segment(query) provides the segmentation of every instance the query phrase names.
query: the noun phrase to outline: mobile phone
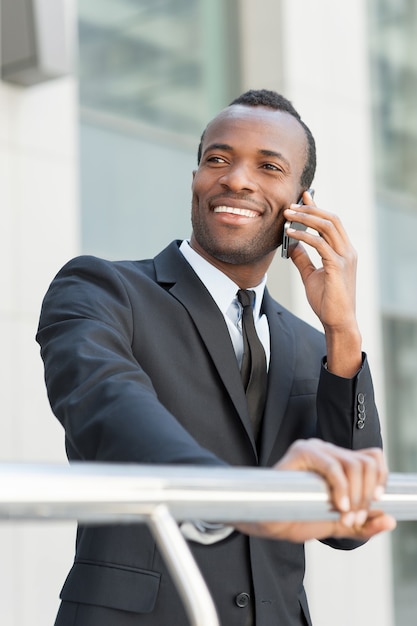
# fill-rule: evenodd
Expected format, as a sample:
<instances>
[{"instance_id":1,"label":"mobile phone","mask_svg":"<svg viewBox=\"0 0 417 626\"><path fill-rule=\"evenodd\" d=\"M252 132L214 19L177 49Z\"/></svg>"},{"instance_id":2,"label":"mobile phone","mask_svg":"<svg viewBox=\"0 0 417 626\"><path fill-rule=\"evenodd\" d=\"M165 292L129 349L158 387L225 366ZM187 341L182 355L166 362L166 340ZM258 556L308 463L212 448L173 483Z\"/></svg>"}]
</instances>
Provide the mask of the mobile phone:
<instances>
[{"instance_id":1,"label":"mobile phone","mask_svg":"<svg viewBox=\"0 0 417 626\"><path fill-rule=\"evenodd\" d=\"M284 225L283 239L282 243L281 256L286 259L290 258L294 249L299 242L299 241L295 239L288 235L287 231L290 227L301 231L306 230L307 226L301 223L296 222L292 222L286 221ZM314 195L314 190L309 188L308 193L313 197ZM303 194L297 203L298 204L303 204Z\"/></svg>"}]
</instances>

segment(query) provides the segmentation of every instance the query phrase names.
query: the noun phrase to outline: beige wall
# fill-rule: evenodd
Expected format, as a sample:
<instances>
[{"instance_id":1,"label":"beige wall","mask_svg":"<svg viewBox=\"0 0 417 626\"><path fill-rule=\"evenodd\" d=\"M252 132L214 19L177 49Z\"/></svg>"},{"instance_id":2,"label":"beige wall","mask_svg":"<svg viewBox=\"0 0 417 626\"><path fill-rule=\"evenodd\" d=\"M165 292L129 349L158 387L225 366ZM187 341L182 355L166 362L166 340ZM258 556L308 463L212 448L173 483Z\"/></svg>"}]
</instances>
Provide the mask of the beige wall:
<instances>
[{"instance_id":1,"label":"beige wall","mask_svg":"<svg viewBox=\"0 0 417 626\"><path fill-rule=\"evenodd\" d=\"M63 430L50 412L43 381L43 371L35 336L42 297L58 268L78 250L77 143L76 84L72 78L65 78L27 89L0 83L0 195L1 217L0 240L0 344L2 348L0 371L2 407L0 425L0 461L64 461ZM73 524L21 524L1 523L0 528L0 586L2 590L0 621L3 626L43 626L53 623L58 603L58 594L72 557L74 537Z\"/></svg>"}]
</instances>

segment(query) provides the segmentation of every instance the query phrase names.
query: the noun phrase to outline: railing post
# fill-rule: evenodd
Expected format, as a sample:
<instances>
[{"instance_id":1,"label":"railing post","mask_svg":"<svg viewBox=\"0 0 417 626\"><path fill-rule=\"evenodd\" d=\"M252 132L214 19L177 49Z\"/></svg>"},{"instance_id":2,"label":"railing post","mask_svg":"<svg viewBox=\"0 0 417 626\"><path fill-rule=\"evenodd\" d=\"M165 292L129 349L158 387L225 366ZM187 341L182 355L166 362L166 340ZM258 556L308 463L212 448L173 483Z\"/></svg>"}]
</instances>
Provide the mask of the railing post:
<instances>
[{"instance_id":1,"label":"railing post","mask_svg":"<svg viewBox=\"0 0 417 626\"><path fill-rule=\"evenodd\" d=\"M156 506L149 516L148 522L160 550L182 600L192 626L220 626L213 601L198 567L179 528L165 505L161 504Z\"/></svg>"}]
</instances>

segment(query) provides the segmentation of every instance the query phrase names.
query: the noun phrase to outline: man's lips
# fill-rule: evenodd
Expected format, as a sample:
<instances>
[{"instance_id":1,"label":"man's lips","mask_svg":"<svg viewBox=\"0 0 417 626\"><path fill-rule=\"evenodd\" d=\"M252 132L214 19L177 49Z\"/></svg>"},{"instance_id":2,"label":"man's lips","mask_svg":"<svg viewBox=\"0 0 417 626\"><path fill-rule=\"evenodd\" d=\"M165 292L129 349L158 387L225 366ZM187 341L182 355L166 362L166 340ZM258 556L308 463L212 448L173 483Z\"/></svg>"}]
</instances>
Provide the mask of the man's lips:
<instances>
[{"instance_id":1,"label":"man's lips","mask_svg":"<svg viewBox=\"0 0 417 626\"><path fill-rule=\"evenodd\" d=\"M214 207L213 212L216 213L223 213L245 217L250 218L254 218L259 216L259 212L253 210L242 208L234 207L223 205Z\"/></svg>"}]
</instances>

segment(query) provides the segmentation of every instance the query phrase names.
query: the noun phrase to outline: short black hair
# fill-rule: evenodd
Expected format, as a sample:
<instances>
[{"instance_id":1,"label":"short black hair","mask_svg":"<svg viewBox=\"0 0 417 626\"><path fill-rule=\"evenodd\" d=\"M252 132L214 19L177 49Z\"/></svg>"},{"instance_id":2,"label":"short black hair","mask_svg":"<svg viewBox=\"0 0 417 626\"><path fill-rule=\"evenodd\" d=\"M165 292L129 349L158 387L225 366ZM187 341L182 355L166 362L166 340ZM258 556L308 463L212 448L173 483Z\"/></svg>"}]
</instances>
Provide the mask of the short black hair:
<instances>
[{"instance_id":1,"label":"short black hair","mask_svg":"<svg viewBox=\"0 0 417 626\"><path fill-rule=\"evenodd\" d=\"M228 106L239 105L254 107L260 106L289 113L298 121L304 130L307 140L307 154L305 166L300 179L300 183L303 189L309 189L313 180L316 168L316 147L314 138L310 130L292 104L288 99L274 91L262 89L260 90L249 90L233 100ZM202 133L200 140L197 157L197 162L199 165L202 155L202 145L206 130Z\"/></svg>"}]
</instances>

